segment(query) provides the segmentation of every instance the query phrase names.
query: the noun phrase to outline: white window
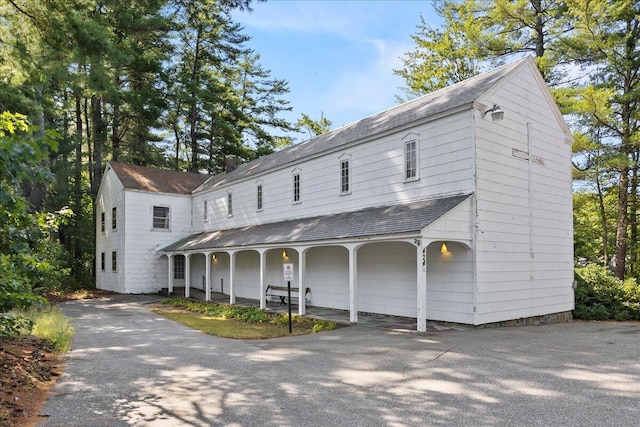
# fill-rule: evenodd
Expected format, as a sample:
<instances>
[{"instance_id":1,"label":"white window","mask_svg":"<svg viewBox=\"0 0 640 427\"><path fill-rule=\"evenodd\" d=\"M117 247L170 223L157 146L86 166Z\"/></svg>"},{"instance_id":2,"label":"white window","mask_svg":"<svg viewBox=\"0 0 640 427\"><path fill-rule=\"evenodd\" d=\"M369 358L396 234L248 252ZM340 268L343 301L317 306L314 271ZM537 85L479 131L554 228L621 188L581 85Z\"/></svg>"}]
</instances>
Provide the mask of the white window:
<instances>
[{"instance_id":1,"label":"white window","mask_svg":"<svg viewBox=\"0 0 640 427\"><path fill-rule=\"evenodd\" d=\"M340 161L340 182L341 194L346 194L350 193L350 163L349 159L345 159Z\"/></svg>"},{"instance_id":2,"label":"white window","mask_svg":"<svg viewBox=\"0 0 640 427\"><path fill-rule=\"evenodd\" d=\"M227 214L229 217L233 216L233 199L232 194L230 191L227 195Z\"/></svg>"},{"instance_id":3,"label":"white window","mask_svg":"<svg viewBox=\"0 0 640 427\"><path fill-rule=\"evenodd\" d=\"M208 201L206 200L204 200L203 205L203 217L205 222L207 222L209 218L208 217Z\"/></svg>"},{"instance_id":4,"label":"white window","mask_svg":"<svg viewBox=\"0 0 640 427\"><path fill-rule=\"evenodd\" d=\"M263 209L263 186L262 184L258 184L256 188L257 192L256 194L257 200L257 210L260 211Z\"/></svg>"},{"instance_id":5,"label":"white window","mask_svg":"<svg viewBox=\"0 0 640 427\"><path fill-rule=\"evenodd\" d=\"M112 209L112 230L116 230L117 228L117 209L118 208L114 207Z\"/></svg>"},{"instance_id":6,"label":"white window","mask_svg":"<svg viewBox=\"0 0 640 427\"><path fill-rule=\"evenodd\" d=\"M170 211L169 207L165 206L153 206L153 229L170 229Z\"/></svg>"},{"instance_id":7,"label":"white window","mask_svg":"<svg viewBox=\"0 0 640 427\"><path fill-rule=\"evenodd\" d=\"M417 158L417 144L416 140L406 141L404 146L405 148L405 179L406 181L418 179L418 175L417 173L418 169Z\"/></svg>"},{"instance_id":8,"label":"white window","mask_svg":"<svg viewBox=\"0 0 640 427\"><path fill-rule=\"evenodd\" d=\"M113 250L112 255L111 262L111 266L112 272L117 272L117 252Z\"/></svg>"},{"instance_id":9,"label":"white window","mask_svg":"<svg viewBox=\"0 0 640 427\"><path fill-rule=\"evenodd\" d=\"M185 277L185 257L182 255L178 255L174 257L174 279L178 279L178 280L186 278Z\"/></svg>"},{"instance_id":10,"label":"white window","mask_svg":"<svg viewBox=\"0 0 640 427\"><path fill-rule=\"evenodd\" d=\"M300 174L296 172L293 176L293 202L295 203L299 203L300 201Z\"/></svg>"},{"instance_id":11,"label":"white window","mask_svg":"<svg viewBox=\"0 0 640 427\"><path fill-rule=\"evenodd\" d=\"M103 210L101 213L101 232L104 233L105 231L105 213Z\"/></svg>"}]
</instances>

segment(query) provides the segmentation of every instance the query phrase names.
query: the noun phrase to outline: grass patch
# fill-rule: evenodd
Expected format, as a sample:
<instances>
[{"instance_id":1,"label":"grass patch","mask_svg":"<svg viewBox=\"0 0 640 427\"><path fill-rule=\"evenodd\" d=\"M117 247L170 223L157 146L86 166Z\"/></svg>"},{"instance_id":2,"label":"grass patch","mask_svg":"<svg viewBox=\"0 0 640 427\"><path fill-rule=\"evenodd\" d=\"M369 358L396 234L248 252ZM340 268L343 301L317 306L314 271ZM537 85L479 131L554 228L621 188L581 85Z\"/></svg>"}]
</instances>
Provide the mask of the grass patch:
<instances>
[{"instance_id":1,"label":"grass patch","mask_svg":"<svg viewBox=\"0 0 640 427\"><path fill-rule=\"evenodd\" d=\"M256 307L246 307L217 304L200 301L193 301L182 298L169 298L162 301L162 306L157 307L154 311L180 323L208 334L226 338L247 339L264 339L280 337L289 335L288 324L288 314L272 314ZM336 323L328 321L311 319L299 316L292 316L292 335L301 335L336 329Z\"/></svg>"},{"instance_id":2,"label":"grass patch","mask_svg":"<svg viewBox=\"0 0 640 427\"><path fill-rule=\"evenodd\" d=\"M28 310L18 312L19 315L33 322L31 333L39 338L48 341L56 351L65 352L69 350L72 343L73 329L70 325L69 321L58 307L48 305L42 308L32 308Z\"/></svg>"}]
</instances>

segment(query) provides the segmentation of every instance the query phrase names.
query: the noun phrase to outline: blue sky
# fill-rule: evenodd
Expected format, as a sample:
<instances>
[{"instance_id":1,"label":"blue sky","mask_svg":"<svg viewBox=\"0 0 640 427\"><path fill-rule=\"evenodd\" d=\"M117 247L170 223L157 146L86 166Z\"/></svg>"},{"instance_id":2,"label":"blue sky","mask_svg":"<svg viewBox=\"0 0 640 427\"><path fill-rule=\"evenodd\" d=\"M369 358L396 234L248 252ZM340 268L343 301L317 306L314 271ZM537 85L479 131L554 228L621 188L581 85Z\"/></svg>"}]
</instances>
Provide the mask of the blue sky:
<instances>
[{"instance_id":1,"label":"blue sky","mask_svg":"<svg viewBox=\"0 0 640 427\"><path fill-rule=\"evenodd\" d=\"M304 113L317 120L322 112L331 121L333 129L397 105L396 96L401 94L402 79L393 74L393 69L402 68L401 56L415 47L410 35L415 32L422 14L429 23L437 26L438 20L430 1L407 0L367 1L362 0L336 1L271 0L265 3L253 3L253 13L239 12L234 14L234 19L245 27L244 32L253 38L248 45L261 55L261 66L271 71L271 77L288 80L290 92L287 98L294 111L285 117L294 123ZM307 139L302 135L298 135L298 140Z\"/></svg>"}]
</instances>

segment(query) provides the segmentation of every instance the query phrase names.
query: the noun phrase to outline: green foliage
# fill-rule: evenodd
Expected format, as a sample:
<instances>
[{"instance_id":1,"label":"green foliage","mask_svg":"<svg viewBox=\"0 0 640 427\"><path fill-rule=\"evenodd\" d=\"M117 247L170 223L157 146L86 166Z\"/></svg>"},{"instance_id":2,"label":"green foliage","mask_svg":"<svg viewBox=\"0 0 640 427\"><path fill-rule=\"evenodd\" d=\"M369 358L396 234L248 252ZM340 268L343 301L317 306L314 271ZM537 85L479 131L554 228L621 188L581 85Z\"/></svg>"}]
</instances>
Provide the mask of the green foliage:
<instances>
[{"instance_id":1,"label":"green foliage","mask_svg":"<svg viewBox=\"0 0 640 427\"><path fill-rule=\"evenodd\" d=\"M296 123L296 127L301 130L303 129L306 130L310 138L321 135L330 131L331 129L332 122L324 116L324 113L321 113L320 119L316 121L312 119L309 115L302 113L301 117Z\"/></svg>"},{"instance_id":2,"label":"green foliage","mask_svg":"<svg viewBox=\"0 0 640 427\"><path fill-rule=\"evenodd\" d=\"M69 320L58 307L49 305L42 308L32 308L25 311L19 312L22 317L30 322L33 326L31 333L36 336L49 342L56 350L64 352L69 350L71 346L74 331L69 322Z\"/></svg>"},{"instance_id":3,"label":"green foliage","mask_svg":"<svg viewBox=\"0 0 640 427\"><path fill-rule=\"evenodd\" d=\"M634 278L623 281L616 278L605 268L594 264L581 268L576 268L575 277L577 285L575 293L576 297L576 307L574 313L575 318L587 320L640 320L640 287Z\"/></svg>"},{"instance_id":4,"label":"green foliage","mask_svg":"<svg viewBox=\"0 0 640 427\"><path fill-rule=\"evenodd\" d=\"M43 139L37 139L32 136L34 129L30 127L24 115L3 112L0 116L0 311L0 336L14 335L23 330L29 330L31 323L20 316L7 313L16 308L22 309L45 302L41 297L36 296L36 292L58 288L68 275L68 270L65 266L65 253L55 238L56 229L70 214L67 210L54 214L43 214L31 212L29 204L20 192L21 185L25 183L44 185L51 177L50 172L43 164L51 151L57 149L57 144L52 135L45 134Z\"/></svg>"},{"instance_id":5,"label":"green foliage","mask_svg":"<svg viewBox=\"0 0 640 427\"><path fill-rule=\"evenodd\" d=\"M214 304L202 301L195 301L183 298L175 297L163 299L162 303L168 305L182 308L209 316L216 317L222 317L228 319L241 320L250 323L270 323L276 325L287 325L289 320L288 314L271 314L257 307L234 306L221 304ZM300 324L313 325L313 331L316 332L332 330L336 328L336 324L330 321L316 320L298 316L292 316L292 322Z\"/></svg>"},{"instance_id":6,"label":"green foliage","mask_svg":"<svg viewBox=\"0 0 640 427\"><path fill-rule=\"evenodd\" d=\"M30 320L22 316L10 313L0 313L0 339L10 338L31 333L33 326L33 322Z\"/></svg>"}]
</instances>

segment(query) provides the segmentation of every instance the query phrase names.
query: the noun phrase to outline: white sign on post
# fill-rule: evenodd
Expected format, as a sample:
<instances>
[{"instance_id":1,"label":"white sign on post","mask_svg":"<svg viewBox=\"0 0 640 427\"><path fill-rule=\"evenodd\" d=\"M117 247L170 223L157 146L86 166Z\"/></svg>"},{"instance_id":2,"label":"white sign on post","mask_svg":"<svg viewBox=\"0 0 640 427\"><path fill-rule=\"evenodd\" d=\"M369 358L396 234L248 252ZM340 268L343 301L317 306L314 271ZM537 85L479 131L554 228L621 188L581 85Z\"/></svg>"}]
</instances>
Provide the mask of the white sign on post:
<instances>
[{"instance_id":1,"label":"white sign on post","mask_svg":"<svg viewBox=\"0 0 640 427\"><path fill-rule=\"evenodd\" d=\"M293 281L294 269L294 264L292 263L284 263L283 265L284 277L284 281Z\"/></svg>"}]
</instances>

